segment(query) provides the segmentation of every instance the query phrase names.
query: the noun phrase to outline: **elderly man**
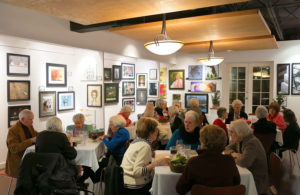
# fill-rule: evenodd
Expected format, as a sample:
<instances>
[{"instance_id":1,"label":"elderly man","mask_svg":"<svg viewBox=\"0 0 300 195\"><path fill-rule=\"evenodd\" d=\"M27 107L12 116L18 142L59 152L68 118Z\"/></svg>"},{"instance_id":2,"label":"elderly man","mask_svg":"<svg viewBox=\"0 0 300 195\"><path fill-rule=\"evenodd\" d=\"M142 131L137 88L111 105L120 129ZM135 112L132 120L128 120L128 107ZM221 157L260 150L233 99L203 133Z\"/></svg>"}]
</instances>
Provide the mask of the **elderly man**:
<instances>
[{"instance_id":1,"label":"elderly man","mask_svg":"<svg viewBox=\"0 0 300 195\"><path fill-rule=\"evenodd\" d=\"M129 127L130 126L132 122L129 118L130 114L131 114L132 110L130 106L123 106L121 109L120 113L118 114L120 115L126 120L126 124L125 127Z\"/></svg>"},{"instance_id":2,"label":"elderly man","mask_svg":"<svg viewBox=\"0 0 300 195\"><path fill-rule=\"evenodd\" d=\"M30 110L26 109L23 109L19 114L19 120L14 126L10 128L7 137L7 144L8 150L6 162L6 174L12 177L17 177L18 175L18 169L23 155L26 148L34 144L36 140L37 131L35 131L32 125L33 123L34 115Z\"/></svg>"}]
</instances>

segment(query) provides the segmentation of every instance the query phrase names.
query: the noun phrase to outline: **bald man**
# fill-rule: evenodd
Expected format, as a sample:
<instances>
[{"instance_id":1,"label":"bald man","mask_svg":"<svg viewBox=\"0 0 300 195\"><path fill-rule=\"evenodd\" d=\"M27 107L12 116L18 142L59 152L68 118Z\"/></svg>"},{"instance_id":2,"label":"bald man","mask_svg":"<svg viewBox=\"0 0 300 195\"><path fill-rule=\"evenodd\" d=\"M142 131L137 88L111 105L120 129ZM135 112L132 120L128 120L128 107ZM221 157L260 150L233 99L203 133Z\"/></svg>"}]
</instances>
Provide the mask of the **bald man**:
<instances>
[{"instance_id":1,"label":"bald man","mask_svg":"<svg viewBox=\"0 0 300 195\"><path fill-rule=\"evenodd\" d=\"M33 123L34 115L31 110L25 109L19 113L19 120L15 125L10 128L8 133L6 142L7 142L8 151L7 155L6 164L6 168L5 170L7 175L17 178L19 170L19 166L26 148L34 144L36 140L37 131L35 131L32 125Z\"/></svg>"}]
</instances>

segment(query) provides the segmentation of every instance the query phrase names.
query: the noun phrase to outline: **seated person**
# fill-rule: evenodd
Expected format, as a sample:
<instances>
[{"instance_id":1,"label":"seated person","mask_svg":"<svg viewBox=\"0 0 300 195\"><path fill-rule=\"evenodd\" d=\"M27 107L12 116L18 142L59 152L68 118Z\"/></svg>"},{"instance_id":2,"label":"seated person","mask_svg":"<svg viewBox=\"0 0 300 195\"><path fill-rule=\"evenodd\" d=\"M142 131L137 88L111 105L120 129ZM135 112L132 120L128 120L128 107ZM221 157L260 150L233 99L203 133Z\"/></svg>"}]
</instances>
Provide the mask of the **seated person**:
<instances>
[{"instance_id":1,"label":"seated person","mask_svg":"<svg viewBox=\"0 0 300 195\"><path fill-rule=\"evenodd\" d=\"M232 108L234 109L230 109L230 111L228 115L228 118L227 118L225 123L228 124L229 124L233 121L240 119L248 119L248 115L243 111L242 110L243 102L238 99L237 99L232 102Z\"/></svg>"},{"instance_id":2,"label":"seated person","mask_svg":"<svg viewBox=\"0 0 300 195\"><path fill-rule=\"evenodd\" d=\"M293 111L289 109L285 109L283 113L283 116L285 121L287 125L287 127L283 134L283 144L282 148L289 149L293 149L298 150L300 134L300 129L297 123L297 120L295 115Z\"/></svg>"},{"instance_id":3,"label":"seated person","mask_svg":"<svg viewBox=\"0 0 300 195\"><path fill-rule=\"evenodd\" d=\"M199 145L200 145L199 138L199 129L200 131L199 124L199 114L192 110L187 112L185 117L184 124L183 126L182 126L174 132L166 148L168 151L171 146L176 146L177 142L177 140L182 140L182 142L181 144L187 145L187 144L191 145L191 149L196 150Z\"/></svg>"},{"instance_id":4,"label":"seated person","mask_svg":"<svg viewBox=\"0 0 300 195\"><path fill-rule=\"evenodd\" d=\"M155 107L155 111L157 115L156 117L157 117L159 121L165 122L168 121L168 113L167 102L162 99L158 99L156 103L157 107Z\"/></svg>"},{"instance_id":5,"label":"seated person","mask_svg":"<svg viewBox=\"0 0 300 195\"><path fill-rule=\"evenodd\" d=\"M254 123L253 124L254 133L263 134L276 134L276 124L267 120L268 110L263 106L258 106L256 109L255 113L257 118L258 118L258 121Z\"/></svg>"},{"instance_id":6,"label":"seated person","mask_svg":"<svg viewBox=\"0 0 300 195\"><path fill-rule=\"evenodd\" d=\"M135 195L150 195L149 189L150 189L152 185L152 181L154 173L154 166L167 165L171 159L167 158L161 158L156 160L152 163L152 151L151 144L156 140L158 136L158 132L157 128L158 122L152 118L146 117L142 117L137 123L137 127L136 131L137 137L130 145L125 153L121 166L124 171L124 180L125 194L128 195L134 194Z\"/></svg>"},{"instance_id":7,"label":"seated person","mask_svg":"<svg viewBox=\"0 0 300 195\"><path fill-rule=\"evenodd\" d=\"M269 115L268 113L267 120L268 120L275 123L278 129L281 129L279 130L284 131L286 128L286 124L284 120L282 115L279 113L280 109L280 105L276 102L272 102L269 106Z\"/></svg>"},{"instance_id":8,"label":"seated person","mask_svg":"<svg viewBox=\"0 0 300 195\"><path fill-rule=\"evenodd\" d=\"M227 109L223 107L219 107L217 111L217 114L219 118L216 119L213 123L213 124L218 126L222 128L225 132L226 133L227 139L229 139L228 135L228 131L225 123L226 118L227 120L228 114L226 110Z\"/></svg>"},{"instance_id":9,"label":"seated person","mask_svg":"<svg viewBox=\"0 0 300 195\"><path fill-rule=\"evenodd\" d=\"M190 191L193 185L198 184L211 187L220 187L231 186L240 184L240 176L237 168L233 158L229 155L223 155L222 152L224 149L227 142L227 138L225 133L223 129L215 125L207 125L201 129L200 134L201 149L197 157L193 157L189 160L183 173L177 183L176 187L176 191L180 194L185 194Z\"/></svg>"},{"instance_id":10,"label":"seated person","mask_svg":"<svg viewBox=\"0 0 300 195\"><path fill-rule=\"evenodd\" d=\"M171 106L171 108L170 106L168 110L169 116L170 125L171 127L172 133L181 126L183 125L183 121L182 120L179 116L179 109L175 106Z\"/></svg>"},{"instance_id":11,"label":"seated person","mask_svg":"<svg viewBox=\"0 0 300 195\"><path fill-rule=\"evenodd\" d=\"M189 110L193 110L193 111L197 112L200 118L199 119L199 128L200 128L208 124L209 124L209 123L205 114L206 113L203 113L200 107L199 100L196 98L192 98L189 103L190 109L189 107L188 112Z\"/></svg>"},{"instance_id":12,"label":"seated person","mask_svg":"<svg viewBox=\"0 0 300 195\"><path fill-rule=\"evenodd\" d=\"M82 113L78 113L73 116L73 119L74 125L71 125L67 126L67 131L68 131L72 132L72 136L77 136L81 133L86 132L88 132L92 130L92 127L93 126L89 125L84 124L85 120L85 118L83 114Z\"/></svg>"},{"instance_id":13,"label":"seated person","mask_svg":"<svg viewBox=\"0 0 300 195\"><path fill-rule=\"evenodd\" d=\"M123 106L119 114L120 115L126 120L126 126L124 127L129 127L132 123L133 122L129 119L130 113L131 115L132 110L130 106Z\"/></svg>"}]
</instances>

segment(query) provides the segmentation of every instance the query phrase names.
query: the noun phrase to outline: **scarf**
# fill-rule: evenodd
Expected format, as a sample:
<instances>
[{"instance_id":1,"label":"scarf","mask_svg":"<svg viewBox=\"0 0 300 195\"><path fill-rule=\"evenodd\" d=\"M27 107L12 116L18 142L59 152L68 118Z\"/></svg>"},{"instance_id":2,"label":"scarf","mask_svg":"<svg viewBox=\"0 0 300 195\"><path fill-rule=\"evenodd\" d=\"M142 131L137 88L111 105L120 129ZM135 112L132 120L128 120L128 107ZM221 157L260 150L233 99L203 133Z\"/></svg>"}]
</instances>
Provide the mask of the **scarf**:
<instances>
[{"instance_id":1,"label":"scarf","mask_svg":"<svg viewBox=\"0 0 300 195\"><path fill-rule=\"evenodd\" d=\"M119 113L120 116L121 114L122 118L123 116L126 121L126 127L130 126L130 125L132 121L122 113Z\"/></svg>"},{"instance_id":2,"label":"scarf","mask_svg":"<svg viewBox=\"0 0 300 195\"><path fill-rule=\"evenodd\" d=\"M196 127L192 133L186 132L184 125L183 124L180 128L179 126L179 133L184 141L185 141L190 144L195 144L193 143L199 142L199 138L200 136L199 132L200 128L198 127Z\"/></svg>"}]
</instances>

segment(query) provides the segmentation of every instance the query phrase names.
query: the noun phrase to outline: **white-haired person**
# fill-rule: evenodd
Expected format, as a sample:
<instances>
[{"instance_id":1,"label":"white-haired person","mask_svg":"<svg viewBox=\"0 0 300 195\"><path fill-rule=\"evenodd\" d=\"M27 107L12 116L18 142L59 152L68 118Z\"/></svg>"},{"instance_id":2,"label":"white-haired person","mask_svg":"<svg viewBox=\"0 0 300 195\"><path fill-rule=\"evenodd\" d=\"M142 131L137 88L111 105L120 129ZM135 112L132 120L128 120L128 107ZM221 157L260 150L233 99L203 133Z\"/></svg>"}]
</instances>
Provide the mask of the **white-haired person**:
<instances>
[{"instance_id":1,"label":"white-haired person","mask_svg":"<svg viewBox=\"0 0 300 195\"><path fill-rule=\"evenodd\" d=\"M123 106L120 111L119 115L120 115L125 119L126 123L125 127L129 127L132 123L133 122L129 119L130 113L131 115L132 110L130 106Z\"/></svg>"},{"instance_id":2,"label":"white-haired person","mask_svg":"<svg viewBox=\"0 0 300 195\"><path fill-rule=\"evenodd\" d=\"M227 118L225 123L228 124L232 123L230 122L233 121L234 121L238 119L246 119L244 120L248 119L248 115L243 111L242 110L243 102L238 99L237 99L232 102L232 108L234 109L231 109L228 115L228 118Z\"/></svg>"},{"instance_id":3,"label":"white-haired person","mask_svg":"<svg viewBox=\"0 0 300 195\"><path fill-rule=\"evenodd\" d=\"M178 107L174 106L172 106L168 108L169 117L170 125L172 133L181 126L183 125L183 121L180 117L180 115Z\"/></svg>"},{"instance_id":4,"label":"white-haired person","mask_svg":"<svg viewBox=\"0 0 300 195\"><path fill-rule=\"evenodd\" d=\"M168 121L169 117L168 114L168 110L167 103L166 101L162 99L158 99L156 102L156 105L155 110L158 120L164 122Z\"/></svg>"},{"instance_id":5,"label":"white-haired person","mask_svg":"<svg viewBox=\"0 0 300 195\"><path fill-rule=\"evenodd\" d=\"M77 135L81 134L85 132L88 132L92 130L92 126L91 126L84 124L85 120L85 116L81 113L76 113L78 114L73 115L73 117L72 119L74 123L74 125L71 125L67 126L67 131L72 132L73 136L79 136Z\"/></svg>"},{"instance_id":6,"label":"white-haired person","mask_svg":"<svg viewBox=\"0 0 300 195\"><path fill-rule=\"evenodd\" d=\"M266 194L268 187L268 171L267 160L264 149L262 144L253 134L251 129L244 119L239 119L230 123L229 133L231 137L231 144L225 148L225 154L231 154L235 159L237 165L247 168L253 175L257 190L258 194Z\"/></svg>"},{"instance_id":7,"label":"white-haired person","mask_svg":"<svg viewBox=\"0 0 300 195\"><path fill-rule=\"evenodd\" d=\"M254 133L263 134L275 134L276 136L276 124L273 122L267 120L268 110L263 106L258 106L256 109L255 114L258 119L258 121L254 123L252 127L254 131Z\"/></svg>"},{"instance_id":8,"label":"white-haired person","mask_svg":"<svg viewBox=\"0 0 300 195\"><path fill-rule=\"evenodd\" d=\"M191 98L191 100L189 102L189 107L188 111L191 110L192 110L198 113L199 117L199 126L201 129L201 127L206 125L209 124L209 123L206 117L205 113L203 113L200 107L199 100L196 98Z\"/></svg>"}]
</instances>

